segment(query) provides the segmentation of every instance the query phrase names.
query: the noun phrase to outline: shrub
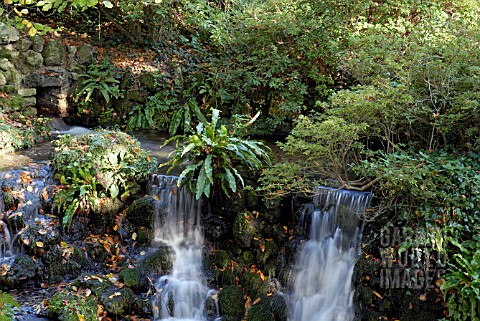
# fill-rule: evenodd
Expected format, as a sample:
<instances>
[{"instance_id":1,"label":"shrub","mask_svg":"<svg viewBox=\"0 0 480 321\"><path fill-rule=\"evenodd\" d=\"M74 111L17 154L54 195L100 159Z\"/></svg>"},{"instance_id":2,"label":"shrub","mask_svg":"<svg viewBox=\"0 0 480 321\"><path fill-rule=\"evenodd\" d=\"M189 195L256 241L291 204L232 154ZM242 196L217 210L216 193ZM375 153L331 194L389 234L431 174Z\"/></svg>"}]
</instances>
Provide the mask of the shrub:
<instances>
[{"instance_id":1,"label":"shrub","mask_svg":"<svg viewBox=\"0 0 480 321\"><path fill-rule=\"evenodd\" d=\"M140 146L137 140L127 134L114 131L100 131L95 133L77 136L63 136L56 143L55 153L52 165L55 172L55 177L61 182L62 187L55 197L54 202L58 209L65 211L62 222L64 227L70 223L74 214L78 210L88 213L91 211L98 212L100 208L102 199L119 200L124 201L133 194L139 192L142 184L156 170L156 160L148 155Z\"/></svg>"},{"instance_id":2,"label":"shrub","mask_svg":"<svg viewBox=\"0 0 480 321\"><path fill-rule=\"evenodd\" d=\"M14 319L14 313L13 308L15 307L19 307L18 303L10 294L0 291L0 321L10 321Z\"/></svg>"}]
</instances>

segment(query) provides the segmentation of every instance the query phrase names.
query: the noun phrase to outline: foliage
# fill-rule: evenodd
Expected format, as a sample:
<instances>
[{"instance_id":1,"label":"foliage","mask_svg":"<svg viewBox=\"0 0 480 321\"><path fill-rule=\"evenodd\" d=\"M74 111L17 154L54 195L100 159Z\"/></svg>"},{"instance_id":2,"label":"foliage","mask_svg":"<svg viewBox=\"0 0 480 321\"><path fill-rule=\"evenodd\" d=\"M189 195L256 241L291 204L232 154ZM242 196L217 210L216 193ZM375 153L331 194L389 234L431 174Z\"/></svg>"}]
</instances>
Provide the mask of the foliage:
<instances>
[{"instance_id":1,"label":"foliage","mask_svg":"<svg viewBox=\"0 0 480 321\"><path fill-rule=\"evenodd\" d=\"M85 293L76 292L72 291L60 291L55 293L49 301L47 309L49 315L56 315L60 321L75 321L79 320L92 321L98 320L97 313L97 301L91 296L86 295Z\"/></svg>"},{"instance_id":2,"label":"foliage","mask_svg":"<svg viewBox=\"0 0 480 321\"><path fill-rule=\"evenodd\" d=\"M230 133L226 126L218 126L219 110L213 109L211 122L201 122L196 126L196 130L189 135L175 136L165 142L166 144L173 140L177 140L177 148L170 160L160 166L170 166L169 171L186 160L192 162L180 174L178 182L179 188L185 185L195 193L197 199L204 195L208 198L221 188L225 195L230 195L229 191L237 192L237 179L243 187L244 183L241 174L234 166L245 165L251 170L261 170L265 164L269 164L270 160L268 153L269 148L261 142L239 138L235 129ZM243 128L254 122L255 118L249 122L238 127ZM183 144L179 146L178 141L183 138Z\"/></svg>"},{"instance_id":3,"label":"foliage","mask_svg":"<svg viewBox=\"0 0 480 321\"><path fill-rule=\"evenodd\" d=\"M47 118L39 117L29 114L27 110L23 110L23 100L20 99L20 104L16 103L18 96L7 96L1 97L0 93L0 106L3 105L3 108L10 109L11 112L7 113L3 113L3 110L0 108L0 155L13 152L25 148L32 147L35 143L43 141L49 138L51 129L48 123L49 121Z\"/></svg>"},{"instance_id":4,"label":"foliage","mask_svg":"<svg viewBox=\"0 0 480 321\"><path fill-rule=\"evenodd\" d=\"M64 227L69 224L77 210L87 213L98 210L102 203L107 199L113 200L118 199L124 201L132 195L140 190L140 185L155 171L156 161L145 152L134 138L124 133L112 131L101 131L96 133L77 136L63 136L56 143L55 153L52 165L55 172L55 177L62 183L62 189L55 195L54 202L60 211L64 209L65 213L62 222Z\"/></svg>"},{"instance_id":5,"label":"foliage","mask_svg":"<svg viewBox=\"0 0 480 321\"><path fill-rule=\"evenodd\" d=\"M458 248L460 252L453 255L453 263L449 262L449 269L444 278L444 282L441 286L441 289L445 295L448 311L449 309L449 318L455 320L475 320L479 318L480 292L480 248L479 250L480 233L476 233L473 240L466 241L462 244L455 241L455 244Z\"/></svg>"},{"instance_id":6,"label":"foliage","mask_svg":"<svg viewBox=\"0 0 480 321\"><path fill-rule=\"evenodd\" d=\"M115 79L121 75L113 64L109 61L105 59L98 63L90 65L85 74L80 74L77 81L75 93L73 95L73 101L76 105L78 114L87 119L87 123L91 120L96 121L104 125L112 125L113 114L121 112L114 104L113 100L122 97L124 93L119 87L119 80Z\"/></svg>"},{"instance_id":7,"label":"foliage","mask_svg":"<svg viewBox=\"0 0 480 321\"><path fill-rule=\"evenodd\" d=\"M13 308L15 307L19 307L18 303L10 294L0 291L0 321L9 321L13 320L14 316L14 313Z\"/></svg>"}]
</instances>

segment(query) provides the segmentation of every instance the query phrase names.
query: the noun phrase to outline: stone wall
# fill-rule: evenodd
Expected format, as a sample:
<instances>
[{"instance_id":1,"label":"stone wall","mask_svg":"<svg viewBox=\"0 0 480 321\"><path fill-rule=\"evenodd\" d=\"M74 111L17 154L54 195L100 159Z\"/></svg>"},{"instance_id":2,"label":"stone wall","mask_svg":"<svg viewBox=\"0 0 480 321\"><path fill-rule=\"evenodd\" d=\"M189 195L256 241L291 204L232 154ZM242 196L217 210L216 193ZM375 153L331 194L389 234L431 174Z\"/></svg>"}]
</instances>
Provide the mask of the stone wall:
<instances>
[{"instance_id":1,"label":"stone wall","mask_svg":"<svg viewBox=\"0 0 480 321\"><path fill-rule=\"evenodd\" d=\"M23 98L24 106L32 113L54 114L63 117L68 116L69 107L67 99L73 82L79 73L83 73L88 65L94 60L94 50L85 44L79 47L67 46L58 40L46 40L40 36L31 37L22 35L15 29L0 22L0 93L17 94ZM5 112L9 112L9 106L0 106Z\"/></svg>"}]
</instances>

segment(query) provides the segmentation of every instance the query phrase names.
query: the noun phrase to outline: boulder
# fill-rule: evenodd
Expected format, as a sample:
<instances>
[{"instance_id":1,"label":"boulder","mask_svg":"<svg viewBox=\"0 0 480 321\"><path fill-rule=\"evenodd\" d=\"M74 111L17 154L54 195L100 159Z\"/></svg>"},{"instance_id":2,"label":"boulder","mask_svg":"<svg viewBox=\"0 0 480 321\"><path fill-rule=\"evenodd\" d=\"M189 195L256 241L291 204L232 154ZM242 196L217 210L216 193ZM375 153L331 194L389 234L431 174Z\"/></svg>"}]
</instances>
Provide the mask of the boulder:
<instances>
[{"instance_id":1,"label":"boulder","mask_svg":"<svg viewBox=\"0 0 480 321\"><path fill-rule=\"evenodd\" d=\"M15 49L19 51L24 52L30 49L32 45L32 41L26 38L22 38L20 39L15 44Z\"/></svg>"},{"instance_id":2,"label":"boulder","mask_svg":"<svg viewBox=\"0 0 480 321\"><path fill-rule=\"evenodd\" d=\"M87 45L81 45L81 46L77 48L76 57L77 62L84 65L92 63L94 58L94 53L91 47Z\"/></svg>"}]
</instances>

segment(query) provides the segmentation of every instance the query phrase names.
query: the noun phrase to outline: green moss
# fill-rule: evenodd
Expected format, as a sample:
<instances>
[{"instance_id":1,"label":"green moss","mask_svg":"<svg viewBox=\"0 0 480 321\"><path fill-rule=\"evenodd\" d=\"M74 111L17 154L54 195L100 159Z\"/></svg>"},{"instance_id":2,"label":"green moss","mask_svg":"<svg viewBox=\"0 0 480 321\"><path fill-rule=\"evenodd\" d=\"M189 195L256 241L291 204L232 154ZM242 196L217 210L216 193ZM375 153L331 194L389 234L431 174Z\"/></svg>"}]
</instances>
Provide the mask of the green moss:
<instances>
[{"instance_id":1,"label":"green moss","mask_svg":"<svg viewBox=\"0 0 480 321\"><path fill-rule=\"evenodd\" d=\"M218 250L213 256L213 262L216 267L222 269L227 267L231 262L230 258L227 252L223 250Z\"/></svg>"},{"instance_id":2,"label":"green moss","mask_svg":"<svg viewBox=\"0 0 480 321\"><path fill-rule=\"evenodd\" d=\"M244 293L239 287L234 285L230 285L225 287L220 291L218 296L219 300L219 306L220 312L223 321L241 321L244 315L245 311L245 304Z\"/></svg>"},{"instance_id":3,"label":"green moss","mask_svg":"<svg viewBox=\"0 0 480 321\"><path fill-rule=\"evenodd\" d=\"M161 247L144 255L139 261L137 266L143 275L166 274L170 273L172 266L172 261L170 255L170 249L167 247Z\"/></svg>"},{"instance_id":4,"label":"green moss","mask_svg":"<svg viewBox=\"0 0 480 321\"><path fill-rule=\"evenodd\" d=\"M82 315L85 321L98 321L97 312L97 303L92 296L86 296L75 292L71 289L65 289L64 291L55 293L49 301L47 308L47 313L52 317L57 317L61 321L79 321L78 315Z\"/></svg>"},{"instance_id":5,"label":"green moss","mask_svg":"<svg viewBox=\"0 0 480 321\"><path fill-rule=\"evenodd\" d=\"M140 285L141 274L138 268L124 268L120 271L119 275L119 279L128 287L134 288L138 288Z\"/></svg>"},{"instance_id":6,"label":"green moss","mask_svg":"<svg viewBox=\"0 0 480 321\"><path fill-rule=\"evenodd\" d=\"M263 282L261 278L258 274L246 272L240 277L240 283L243 287L252 300L252 301L265 294L267 290L267 286L265 282Z\"/></svg>"},{"instance_id":7,"label":"green moss","mask_svg":"<svg viewBox=\"0 0 480 321\"><path fill-rule=\"evenodd\" d=\"M110 313L114 315L120 315L129 310L132 306L134 302L134 295L131 289L125 288L119 289L112 285L101 297L101 301L106 310Z\"/></svg>"}]
</instances>

